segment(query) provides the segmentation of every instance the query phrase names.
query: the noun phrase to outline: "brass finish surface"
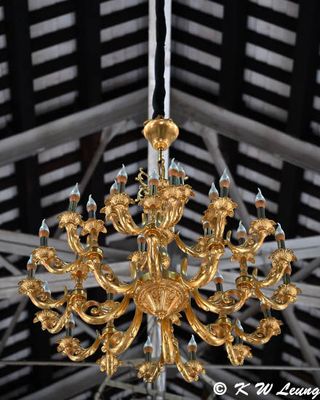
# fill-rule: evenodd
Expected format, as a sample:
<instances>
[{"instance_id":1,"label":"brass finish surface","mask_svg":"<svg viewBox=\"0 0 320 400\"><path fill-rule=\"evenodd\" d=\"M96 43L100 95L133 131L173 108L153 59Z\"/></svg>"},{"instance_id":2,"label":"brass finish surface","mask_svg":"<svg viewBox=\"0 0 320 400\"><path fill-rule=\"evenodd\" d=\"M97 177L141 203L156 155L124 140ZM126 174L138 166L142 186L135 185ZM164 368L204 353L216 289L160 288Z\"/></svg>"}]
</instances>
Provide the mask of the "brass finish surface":
<instances>
[{"instance_id":1,"label":"brass finish surface","mask_svg":"<svg viewBox=\"0 0 320 400\"><path fill-rule=\"evenodd\" d=\"M145 124L143 130L143 134L145 137L155 150L159 151L160 150L167 150L170 146L177 138L179 134L179 130L178 126L174 123L172 119L166 119L161 117L157 117L159 118L148 120Z\"/></svg>"}]
</instances>

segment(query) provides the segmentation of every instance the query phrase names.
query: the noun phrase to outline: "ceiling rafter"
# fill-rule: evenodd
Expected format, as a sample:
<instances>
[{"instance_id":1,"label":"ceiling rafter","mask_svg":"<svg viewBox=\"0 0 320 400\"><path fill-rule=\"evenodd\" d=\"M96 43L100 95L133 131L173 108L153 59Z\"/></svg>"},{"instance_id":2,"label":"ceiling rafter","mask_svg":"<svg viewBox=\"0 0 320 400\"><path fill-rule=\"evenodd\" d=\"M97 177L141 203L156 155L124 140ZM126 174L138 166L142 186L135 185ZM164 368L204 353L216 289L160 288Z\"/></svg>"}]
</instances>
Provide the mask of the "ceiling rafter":
<instances>
[{"instance_id":1,"label":"ceiling rafter","mask_svg":"<svg viewBox=\"0 0 320 400\"><path fill-rule=\"evenodd\" d=\"M14 0L4 2L5 21L7 25L8 55L11 81L11 98L13 114L13 128L16 133L33 128L35 124L35 114L33 90L31 50L31 46L28 15L28 4L27 0L20 1ZM25 232L36 232L41 219L40 186L38 171L38 163L37 156L33 156L19 161L15 164L17 181L19 188L18 195L20 228ZM48 335L43 335L33 324L34 307L29 303L27 307L30 335L30 343L34 357L39 357L50 358L50 347ZM35 387L48 384L51 380L52 369L43 370L35 365L33 368L33 383Z\"/></svg>"},{"instance_id":2,"label":"ceiling rafter","mask_svg":"<svg viewBox=\"0 0 320 400\"><path fill-rule=\"evenodd\" d=\"M76 1L76 8L77 43L78 65L79 104L81 109L92 107L100 103L102 98L102 81L100 31L101 22L100 13L100 0L92 0L90 1ZM103 173L103 165L100 159L99 159L92 174L87 187L83 192L85 199L89 194L94 192L94 197L98 204L103 204L104 196ZM82 171L84 171L89 167L91 159L100 146L101 130L92 135L83 137L80 141L82 164Z\"/></svg>"},{"instance_id":3,"label":"ceiling rafter","mask_svg":"<svg viewBox=\"0 0 320 400\"><path fill-rule=\"evenodd\" d=\"M295 136L289 129L291 111L293 102L304 102L307 96L310 103L310 96L303 93L300 100L295 99L301 85L295 78L298 65L293 69L293 73L281 66L272 64L273 57L280 57L296 59L299 46L299 35L301 35L301 24L303 20L308 21L307 17L303 17L302 2L298 1L300 8L299 17L292 17L293 13L291 9L293 2L289 2L287 11L261 5L261 1L250 2L242 23L246 24L247 17L257 18L261 23L267 23L273 25L272 29L262 32L260 27L256 32L250 28L238 32L238 37L235 33L239 27L232 25L230 17L230 3L238 3L231 6L235 8L240 6L240 2L232 2L228 0L205 1L201 0L203 7L196 11L197 3L173 0L175 19L173 23L173 31L174 41L180 45L177 52L173 48L172 65L177 70L174 74L173 85L180 88L183 93L188 92L195 97L190 96L189 108L183 108L182 102L180 113L191 115L194 122L198 117L198 111L200 111L200 124L216 128L213 119L219 121L219 113L223 114L225 108L233 113L223 115L232 122L235 112L239 118L234 126L217 124L219 128L226 127L227 135L236 140L249 143L270 153L275 152L271 145L274 137L272 134L278 135L281 150L280 159L286 159L289 155L289 162L298 164L298 168L290 166L290 172L296 169L300 171L291 182L302 182L298 186L303 191L317 199L319 188L316 181L302 181L300 167L316 171L320 170L312 151L320 150L315 146L310 148L306 142L318 144L319 142L316 135L301 136L300 140L294 142L297 147L291 147L292 143L290 136ZM107 89L98 104L106 98L105 109L101 108L101 119L105 117L105 125L98 119L98 123L90 125L89 129L90 133L101 131L106 125L114 124L127 118L126 110L121 110L123 100L127 101L130 96L124 96L114 103L109 101L111 97L118 96L122 93L131 91L131 101L126 102L137 127L145 119L146 109L146 101L141 105L140 97L136 100L136 95L132 92L135 88L141 88L146 84L146 80L138 75L127 84L125 79L122 83L122 77L145 68L147 64L147 53L142 53L136 56L130 49L135 46L139 51L141 44L146 43L147 31L146 27L137 25L136 32L125 32L126 27L132 27L136 20L141 21L147 14L147 1L142 2L132 7L125 7L115 11L112 7L118 7L119 2L101 2L101 7L110 7L110 11L104 13L101 29L108 30L112 34L101 44L101 55L109 59L106 67L102 68L102 79ZM32 156L40 151L42 147L48 149L67 140L75 140L88 135L84 132L85 120L81 119L84 114L75 113L72 118L77 119L80 115L81 122L77 125L66 125L66 129L60 137L61 126L57 120L43 131L41 146L37 147L37 143L30 144L32 140L37 140L37 136L22 136L18 134L12 137L10 147L4 147L5 151L0 154L0 164L4 166L10 161L16 161L18 152L26 151L26 156ZM224 71L232 75L232 67L239 72L239 80L234 80L234 84L240 86L240 90L236 94L235 85L226 93L233 97L241 97L244 93L259 101L279 106L285 112L289 111L288 123L278 120L276 115L265 115L263 108L255 110L247 108L230 108L227 103L221 102L225 80ZM74 26L59 29L55 32L47 33L32 40L31 47L33 51L44 50L49 46L56 46L62 49L66 41L73 40L79 35L78 29L79 19ZM78 51L74 51L69 54L61 55L55 59L33 66L33 78L42 76L54 72L60 73L65 68L74 66L81 71L80 62ZM269 180L279 176L280 168L269 165L262 160L256 160L254 155L241 150L232 159L249 171L255 171L265 176ZM67 14L75 11L75 3L71 0L59 3L33 11L28 11L31 23L44 22L51 18L62 18ZM75 78L48 88L38 91L34 97L35 102L49 101L56 96L61 96L70 91L77 91L83 82L80 76L84 76L81 72ZM216 174L215 168L211 161L199 161L199 165L190 166L190 181L202 197L206 196L207 188L205 179L197 178L197 173L205 175ZM280 91L272 91L268 85L257 81L243 82L243 67L258 73L260 77L271 78L279 82L279 87L283 85L291 86L291 99ZM190 234L196 235L202 227L193 221L204 203L203 198L200 202L196 201L190 202L186 222L189 230L186 229L186 235ZM224 50L230 50L229 55L230 57L232 46L225 46L227 42L225 33L232 35L235 40L240 42L239 47L243 49L235 60L235 65L229 64L230 70L224 67L227 55ZM54 173L57 168L68 167L71 163L80 162L80 151L75 151L70 155L46 164L47 172ZM77 175L73 174L62 180L46 186L41 192L42 196L53 195L71 184ZM58 109L51 113L46 113L36 118L38 123L73 112L80 105L76 103ZM114 147L113 140L110 149L111 159L104 163L105 171L113 171L120 161L120 157L113 158L113 154L120 153L125 141L121 140L117 144L118 150ZM247 41L260 48L259 52L268 51L273 54L268 60L256 59L242 47ZM235 175L236 181L240 188L250 193L255 190L254 180L250 180L243 175ZM319 219L315 199L314 203L303 206L303 212L311 221L316 223ZM284 228L292 237L299 231L303 236L317 231L309 227L300 225L289 229L285 221ZM278 204L278 187L270 187L262 185L263 191L269 201ZM297 34L297 43L294 44L282 37L278 38L272 36L273 29L278 29L291 34ZM14 207L18 207L17 199L13 198L0 203L0 212L9 212ZM241 114L273 127L277 127L279 131L266 129L258 123L242 125L243 120ZM55 204L42 209L43 214L59 212L64 205L63 200ZM186 162L187 166L191 154L182 147L176 150L180 161ZM210 119L211 108L206 109L199 97L220 106ZM27 245L20 240L16 248L18 254L26 254L34 245ZM11 188L15 183L15 177L0 179L0 188ZM312 117L317 122L319 112L314 108L311 112L306 105L305 109L311 115L307 117L303 116L307 125ZM223 17L211 16L212 11L216 12L216 3L222 4L224 10ZM214 63L205 64L211 57L220 59L222 63L222 70L215 69ZM0 89L4 90L9 87L8 74L0 77ZM1 116L11 111L10 101L5 101L0 107ZM6 62L8 53L8 48L0 48L0 62ZM318 95L315 79L310 77L308 89ZM141 159L143 152L137 151L135 156L128 154L128 159L134 163ZM222 32L222 45L212 37L212 32L216 35ZM302 208L302 204L298 198L296 204L297 213L290 211L296 216ZM114 80L124 86L120 89L108 84ZM309 250L299 248L298 253L304 258ZM239 122L242 131L239 136L237 130L230 132ZM221 88L219 96L212 89L215 83ZM298 273L301 280L305 278L305 269L300 269ZM0 21L0 33L7 33L4 24ZM184 21L185 25L189 22L191 26L186 33L181 21ZM306 269L315 271L316 263L308 265ZM131 54L126 58L118 58L121 52ZM300 357L296 347L292 352L292 356ZM15 144L22 139L20 149L15 150ZM287 342L284 347L284 353L288 354L289 346ZM189 58L193 51L202 56ZM246 202L249 212L254 212L254 208ZM203 118L202 110L208 111L207 119ZM303 155L298 147L303 145L306 147ZM92 115L86 114L93 122L97 114ZM145 89L135 91L140 93L144 92L145 99L147 90ZM19 226L17 222L10 225L10 229ZM294 115L296 122L303 113ZM0 240L0 246L3 250L6 244ZM235 22L240 24L240 11ZM93 170L92 165L88 165L87 173ZM99 181L99 188L104 186L100 176ZM121 25L124 35L117 33ZM231 154L230 147L225 152L225 156ZM188 112L194 108L198 109L195 114ZM96 141L91 147L99 146L100 141ZM312 53L312 49L304 49L305 53ZM314 42L310 47L317 53ZM263 256L259 256L257 263L262 262ZM7 242L10 249L14 248L11 242ZM245 135L245 131L249 126L249 134ZM270 132L272 140L266 140ZM173 106L178 108L179 104L173 102ZM304 26L304 32L311 28ZM302 64L307 65L307 61L303 59ZM89 106L84 105L84 113ZM315 247L312 254L317 255ZM41 164L40 174L44 171ZM80 130L80 134L71 129ZM91 139L87 138L88 142L91 146ZM133 173L129 177L133 182ZM89 65L92 60L85 60ZM309 132L309 125L304 132ZM39 127L38 132L41 132L43 127ZM93 150L90 154L98 155ZM289 150L285 150L289 142ZM282 136L285 132L289 137ZM180 24L175 23L180 18ZM1 133L6 134L1 127ZM261 141L261 135L266 136ZM225 263L223 267L230 268ZM189 79L185 78L189 72ZM242 42L243 35L246 41ZM7 260L12 260L10 255ZM267 36L271 31L271 37ZM134 105L135 99L138 105ZM62 122L68 123L68 119ZM5 146L9 143L4 141ZM263 356L260 351L259 357ZM291 223L289 216L287 220ZM188 98L188 94L183 96ZM184 135L182 131L182 141ZM267 63L271 60L271 64Z\"/></svg>"},{"instance_id":4,"label":"ceiling rafter","mask_svg":"<svg viewBox=\"0 0 320 400\"><path fill-rule=\"evenodd\" d=\"M314 91L314 85L319 58L318 52L320 35L319 19L320 7L319 1L315 0L311 0L307 2L301 2L299 19L298 23L296 44L294 52L294 65L292 76L291 92L288 111L288 119L286 131L290 136L301 139L306 138L310 129L309 124ZM302 182L303 174L303 170L299 167L284 163L282 174L282 179L279 202L279 214L285 230L288 236L292 237L296 234L296 230L298 222L298 218L292 218L293 215L298 215L298 211L301 193L300 189Z\"/></svg>"},{"instance_id":5,"label":"ceiling rafter","mask_svg":"<svg viewBox=\"0 0 320 400\"><path fill-rule=\"evenodd\" d=\"M180 90L172 89L172 114L176 121L181 124L191 119L205 126L211 127L220 133L226 136L242 142L250 144L258 148L276 155L281 159L283 159L295 165L316 171L320 170L320 163L318 155L318 147L309 143L304 142L275 129L261 123L231 112L214 104L211 104L192 95L184 93ZM276 146L277 152L273 153Z\"/></svg>"}]
</instances>

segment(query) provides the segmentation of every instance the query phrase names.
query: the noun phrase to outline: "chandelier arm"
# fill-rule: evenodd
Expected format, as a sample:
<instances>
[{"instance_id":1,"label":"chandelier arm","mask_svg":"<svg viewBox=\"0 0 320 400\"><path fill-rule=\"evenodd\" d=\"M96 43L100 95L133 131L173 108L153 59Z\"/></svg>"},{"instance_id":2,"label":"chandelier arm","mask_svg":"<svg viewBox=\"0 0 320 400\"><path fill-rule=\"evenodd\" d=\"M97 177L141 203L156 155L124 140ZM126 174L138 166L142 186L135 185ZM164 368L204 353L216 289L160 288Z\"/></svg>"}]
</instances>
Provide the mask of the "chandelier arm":
<instances>
[{"instance_id":1,"label":"chandelier arm","mask_svg":"<svg viewBox=\"0 0 320 400\"><path fill-rule=\"evenodd\" d=\"M210 333L208 327L201 322L199 320L196 316L192 309L190 303L185 309L184 311L190 325L195 332L206 342L210 345L215 346L220 346L224 344L226 340L226 339L229 335L229 332L225 332L225 336L221 337L215 336L214 334Z\"/></svg>"},{"instance_id":2,"label":"chandelier arm","mask_svg":"<svg viewBox=\"0 0 320 400\"><path fill-rule=\"evenodd\" d=\"M142 378L145 382L150 383L152 383L157 379L161 372L163 367L163 361L161 356L159 360L148 361L144 361L143 363L138 364L136 368L137 368L138 373L137 374L138 378Z\"/></svg>"},{"instance_id":3,"label":"chandelier arm","mask_svg":"<svg viewBox=\"0 0 320 400\"><path fill-rule=\"evenodd\" d=\"M273 294L271 298L269 298L257 287L254 288L255 295L262 303L268 306L273 309L278 310L283 310L287 308L290 303L295 303L297 295L301 293L301 290L294 285L295 284L289 283L291 284L283 284L278 287Z\"/></svg>"},{"instance_id":4,"label":"chandelier arm","mask_svg":"<svg viewBox=\"0 0 320 400\"><path fill-rule=\"evenodd\" d=\"M252 358L251 348L248 346L243 344L239 344L233 345L231 341L226 341L225 346L226 351L229 359L232 365L237 366L243 365L245 359L249 359Z\"/></svg>"},{"instance_id":5,"label":"chandelier arm","mask_svg":"<svg viewBox=\"0 0 320 400\"><path fill-rule=\"evenodd\" d=\"M40 311L35 314L34 323L40 322L43 330L47 330L49 333L54 334L59 333L63 329L65 325L69 320L71 315L71 311L70 307L67 307L62 315L54 311L50 310L44 310Z\"/></svg>"},{"instance_id":6,"label":"chandelier arm","mask_svg":"<svg viewBox=\"0 0 320 400\"><path fill-rule=\"evenodd\" d=\"M23 295L27 295L35 306L42 309L49 309L56 308L60 307L68 301L70 296L66 287L64 289L64 295L60 298L56 300L51 297L50 293L44 291L43 284L41 280L33 278L25 278L19 282L19 293Z\"/></svg>"},{"instance_id":7,"label":"chandelier arm","mask_svg":"<svg viewBox=\"0 0 320 400\"><path fill-rule=\"evenodd\" d=\"M140 328L143 316L143 312L138 308L136 308L135 314L133 319L127 331L123 332L116 331L110 338L106 345L108 351L114 355L118 355L122 353L128 349L134 340Z\"/></svg>"},{"instance_id":8,"label":"chandelier arm","mask_svg":"<svg viewBox=\"0 0 320 400\"><path fill-rule=\"evenodd\" d=\"M177 339L175 338L171 319L166 319L161 321L162 341L162 352L163 362L166 364L171 364L175 363L179 371L184 379L189 382L196 381L199 379L199 375L205 372L202 363L196 360L185 362L184 363L180 355L179 346Z\"/></svg>"},{"instance_id":9,"label":"chandelier arm","mask_svg":"<svg viewBox=\"0 0 320 400\"><path fill-rule=\"evenodd\" d=\"M265 239L268 235L268 233L261 231L257 234L249 235L244 244L238 246L233 244L230 239L233 232L229 231L226 236L226 240L225 241L227 245L233 254L233 259L238 260L236 259L245 258L250 261L254 262L254 257L260 249L264 243Z\"/></svg>"},{"instance_id":10,"label":"chandelier arm","mask_svg":"<svg viewBox=\"0 0 320 400\"><path fill-rule=\"evenodd\" d=\"M43 291L39 293L30 292L28 295L33 304L37 307L43 309L57 309L62 306L67 302L68 302L70 296L66 287L64 289L64 295L60 298L56 300L51 297L51 295Z\"/></svg>"},{"instance_id":11,"label":"chandelier arm","mask_svg":"<svg viewBox=\"0 0 320 400\"><path fill-rule=\"evenodd\" d=\"M174 208L171 203L172 202L166 202L163 207L162 211L162 215L161 226L163 229L169 228L172 226L173 218L174 218L173 215L175 212Z\"/></svg>"},{"instance_id":12,"label":"chandelier arm","mask_svg":"<svg viewBox=\"0 0 320 400\"><path fill-rule=\"evenodd\" d=\"M225 213L217 213L215 216L214 220L212 221L212 225L215 239L219 241L223 240L224 233L227 221L227 213L223 212ZM211 222L210 219L209 222Z\"/></svg>"},{"instance_id":13,"label":"chandelier arm","mask_svg":"<svg viewBox=\"0 0 320 400\"><path fill-rule=\"evenodd\" d=\"M66 287L64 289L64 294L61 298L57 299L53 299L50 293L44 291L43 286L43 282L38 279L29 279L27 278L19 282L19 293L22 294L27 295L35 306L42 309L49 309L58 308L68 302L70 296Z\"/></svg>"},{"instance_id":14,"label":"chandelier arm","mask_svg":"<svg viewBox=\"0 0 320 400\"><path fill-rule=\"evenodd\" d=\"M105 201L105 207L101 209L101 213L104 213L106 221L110 220L117 231L124 234L138 235L142 232L142 228L139 227L134 221L129 211L129 205L135 203L126 192L110 194Z\"/></svg>"},{"instance_id":15,"label":"chandelier arm","mask_svg":"<svg viewBox=\"0 0 320 400\"><path fill-rule=\"evenodd\" d=\"M200 270L194 277L188 280L181 276L180 278L184 285L190 290L200 288L208 284L214 277L217 271L220 258L224 252L221 252L210 257L209 262L201 265Z\"/></svg>"},{"instance_id":16,"label":"chandelier arm","mask_svg":"<svg viewBox=\"0 0 320 400\"><path fill-rule=\"evenodd\" d=\"M117 279L111 267L106 264L102 264L98 262L87 263L89 264L97 282L103 289L112 293L122 294L126 294L130 295L134 292L136 285L136 280L129 284L123 283ZM106 275L103 273L102 268L107 268L111 279L106 278Z\"/></svg>"},{"instance_id":17,"label":"chandelier arm","mask_svg":"<svg viewBox=\"0 0 320 400\"><path fill-rule=\"evenodd\" d=\"M163 210L164 217L161 223L161 227L164 228L171 228L174 226L176 226L182 217L183 213L184 206L184 202L180 201L176 201L174 207L170 202L165 204L165 206Z\"/></svg>"},{"instance_id":18,"label":"chandelier arm","mask_svg":"<svg viewBox=\"0 0 320 400\"><path fill-rule=\"evenodd\" d=\"M103 344L102 349L102 350L105 354L99 359L95 362L100 366L100 371L102 372L106 372L107 378L111 378L122 364L122 361L121 361L115 356L109 352L106 352L106 351Z\"/></svg>"},{"instance_id":19,"label":"chandelier arm","mask_svg":"<svg viewBox=\"0 0 320 400\"><path fill-rule=\"evenodd\" d=\"M290 263L286 264L284 263L280 265L273 265L265 278L260 280L257 278L258 270L255 268L252 273L253 281L256 286L260 288L264 288L268 287L273 286L279 282L283 276Z\"/></svg>"},{"instance_id":20,"label":"chandelier arm","mask_svg":"<svg viewBox=\"0 0 320 400\"><path fill-rule=\"evenodd\" d=\"M264 279L260 280L257 279L257 270L254 270L252 274L256 286L263 288L273 286L278 283L285 273L289 270L291 271L291 262L296 261L296 257L293 251L289 249L279 248L272 253L270 257L272 261L272 266L268 274Z\"/></svg>"},{"instance_id":21,"label":"chandelier arm","mask_svg":"<svg viewBox=\"0 0 320 400\"><path fill-rule=\"evenodd\" d=\"M60 258L56 256L52 261L50 260L46 260L42 259L38 264L38 265L42 265L48 272L55 274L62 274L70 272L74 267L76 263L70 263L70 264L63 262Z\"/></svg>"},{"instance_id":22,"label":"chandelier arm","mask_svg":"<svg viewBox=\"0 0 320 400\"><path fill-rule=\"evenodd\" d=\"M171 320L168 318L164 318L166 319L161 320L161 336L162 350L162 354L163 362L166 364L172 364L176 361L175 360L176 347L174 343L173 333L173 329Z\"/></svg>"},{"instance_id":23,"label":"chandelier arm","mask_svg":"<svg viewBox=\"0 0 320 400\"><path fill-rule=\"evenodd\" d=\"M181 359L182 358L178 355L176 355L176 359L175 362L178 370L182 376L184 380L190 383L197 380L199 379L194 379L190 374L185 364Z\"/></svg>"},{"instance_id":24,"label":"chandelier arm","mask_svg":"<svg viewBox=\"0 0 320 400\"><path fill-rule=\"evenodd\" d=\"M85 249L83 245L81 243L79 235L77 233L77 226L74 224L69 223L65 225L66 232L67 234L67 238L68 244L72 251L76 254L80 256L84 254L85 253Z\"/></svg>"},{"instance_id":25,"label":"chandelier arm","mask_svg":"<svg viewBox=\"0 0 320 400\"><path fill-rule=\"evenodd\" d=\"M222 312L225 314L230 314L238 311L242 308L245 303L251 296L251 291L244 289L233 289L223 292L218 296L213 296L212 300L205 299L199 292L196 288L193 292L193 296L195 300L197 305L204 310L218 314ZM231 296L237 297L238 301L235 302Z\"/></svg>"},{"instance_id":26,"label":"chandelier arm","mask_svg":"<svg viewBox=\"0 0 320 400\"><path fill-rule=\"evenodd\" d=\"M80 344L79 339L68 336L59 340L58 343L57 351L64 354L72 361L78 362L83 360L89 357L95 353L99 347L101 343L101 336L98 334L94 342L87 348L83 348Z\"/></svg>"},{"instance_id":27,"label":"chandelier arm","mask_svg":"<svg viewBox=\"0 0 320 400\"><path fill-rule=\"evenodd\" d=\"M69 264L65 262L57 256L55 248L46 246L41 246L32 251L32 258L34 265L38 266L42 266L48 270L48 272L56 274L62 274L68 272L73 268L74 264L72 263Z\"/></svg>"},{"instance_id":28,"label":"chandelier arm","mask_svg":"<svg viewBox=\"0 0 320 400\"><path fill-rule=\"evenodd\" d=\"M128 210L121 210L121 212L114 212L107 217L111 220L111 221L115 229L120 233L122 233L128 235L138 235L142 232L142 228L139 228L134 222L131 215L130 215Z\"/></svg>"},{"instance_id":29,"label":"chandelier arm","mask_svg":"<svg viewBox=\"0 0 320 400\"><path fill-rule=\"evenodd\" d=\"M130 296L125 296L120 303L116 303L116 307L112 310L101 315L91 315L86 313L89 307L96 306L98 302L92 301L85 302L81 305L76 304L74 310L84 322L94 325L99 325L108 323L110 321L118 318L124 314L130 302ZM100 302L97 308L101 309L103 306Z\"/></svg>"},{"instance_id":30,"label":"chandelier arm","mask_svg":"<svg viewBox=\"0 0 320 400\"><path fill-rule=\"evenodd\" d=\"M197 258L203 258L207 256L207 252L205 248L201 251L195 249L195 246L189 247L191 246L188 246L183 242L178 233L178 234L175 235L175 241L180 250L184 253L192 257Z\"/></svg>"},{"instance_id":31,"label":"chandelier arm","mask_svg":"<svg viewBox=\"0 0 320 400\"><path fill-rule=\"evenodd\" d=\"M281 332L281 328L282 322L273 317L267 317L269 318L264 318L259 322L258 326L255 331L250 334L246 333L235 324L233 328L237 336L239 336L243 340L253 345L259 345L267 343L271 338L273 336L278 336Z\"/></svg>"}]
</instances>

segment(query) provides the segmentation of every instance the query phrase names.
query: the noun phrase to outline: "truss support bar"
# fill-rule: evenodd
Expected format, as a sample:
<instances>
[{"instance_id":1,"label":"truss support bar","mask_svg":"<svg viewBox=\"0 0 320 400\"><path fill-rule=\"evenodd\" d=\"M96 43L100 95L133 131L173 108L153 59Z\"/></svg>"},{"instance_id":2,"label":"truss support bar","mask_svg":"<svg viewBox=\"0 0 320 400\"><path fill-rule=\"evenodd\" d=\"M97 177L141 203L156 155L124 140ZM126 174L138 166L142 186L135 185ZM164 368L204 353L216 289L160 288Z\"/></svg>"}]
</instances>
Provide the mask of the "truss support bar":
<instances>
[{"instance_id":1,"label":"truss support bar","mask_svg":"<svg viewBox=\"0 0 320 400\"><path fill-rule=\"evenodd\" d=\"M106 127L126 119L132 119L137 121L137 127L146 117L147 97L145 88L137 91L79 112L70 115L29 130L0 141L1 150L0 155L0 165L2 165L20 160L54 146L78 139L101 130Z\"/></svg>"},{"instance_id":2,"label":"truss support bar","mask_svg":"<svg viewBox=\"0 0 320 400\"><path fill-rule=\"evenodd\" d=\"M188 120L196 121L205 126L210 127L221 134L231 138L251 145L269 152L290 163L304 168L316 171L320 171L319 147L309 143L303 142L282 132L267 126L234 113L176 89L172 89L172 115L178 124L183 124Z\"/></svg>"},{"instance_id":3,"label":"truss support bar","mask_svg":"<svg viewBox=\"0 0 320 400\"><path fill-rule=\"evenodd\" d=\"M39 240L38 236L34 235L17 232L14 232L0 229L0 252L11 254L15 254L27 257L29 257L31 252L35 248L39 246ZM68 246L65 240L50 238L50 245L54 247L58 252L64 261L74 261L74 255ZM107 254L109 260L125 260L129 253L128 251L115 248L108 248L109 249L103 248L104 254ZM5 259L0 258L0 266L4 261ZM17 273L13 274L17 276Z\"/></svg>"},{"instance_id":4,"label":"truss support bar","mask_svg":"<svg viewBox=\"0 0 320 400\"><path fill-rule=\"evenodd\" d=\"M296 339L299 345L300 350L303 356L308 364L313 367L319 367L319 364L301 326L299 320L294 316L294 312L291 308L283 311L283 315L290 329L292 334ZM320 385L320 373L313 371L312 374L316 383L319 388Z\"/></svg>"},{"instance_id":5,"label":"truss support bar","mask_svg":"<svg viewBox=\"0 0 320 400\"><path fill-rule=\"evenodd\" d=\"M184 126L187 130L191 130L193 132L197 132L201 134L208 150L211 155L218 172L221 176L224 170L224 169L228 167L221 151L219 147L218 141L217 132L210 128L202 126L195 122L187 122ZM250 225L250 216L238 189L233 178L232 174L230 170L228 170L228 174L230 178L231 183L230 188L231 195L238 205L239 215L243 222L248 226Z\"/></svg>"},{"instance_id":6,"label":"truss support bar","mask_svg":"<svg viewBox=\"0 0 320 400\"><path fill-rule=\"evenodd\" d=\"M17 322L22 312L25 308L27 304L28 300L27 296L26 298L22 298L11 320L9 325L6 330L1 340L0 345L0 357L4 349L9 338L13 332Z\"/></svg>"},{"instance_id":7,"label":"truss support bar","mask_svg":"<svg viewBox=\"0 0 320 400\"><path fill-rule=\"evenodd\" d=\"M0 255L0 266L2 266L8 270L12 275L19 275L20 273L19 269L6 260L6 258Z\"/></svg>"},{"instance_id":8,"label":"truss support bar","mask_svg":"<svg viewBox=\"0 0 320 400\"><path fill-rule=\"evenodd\" d=\"M132 121L125 120L120 122L116 124L111 127L107 127L103 129L101 136L100 143L80 183L79 188L81 192L84 192L103 154L107 145L118 133L125 132L127 128L130 129L136 127L136 124Z\"/></svg>"},{"instance_id":9,"label":"truss support bar","mask_svg":"<svg viewBox=\"0 0 320 400\"><path fill-rule=\"evenodd\" d=\"M149 395L147 394L152 395L156 398L159 398L159 396L163 396L163 394L158 392L159 391L151 389L149 390L140 385L134 385L116 380L106 379L106 386L108 386L120 389L126 390L130 390L134 393L139 393ZM182 400L185 398L184 397L172 394L165 393L165 399L172 400Z\"/></svg>"}]
</instances>

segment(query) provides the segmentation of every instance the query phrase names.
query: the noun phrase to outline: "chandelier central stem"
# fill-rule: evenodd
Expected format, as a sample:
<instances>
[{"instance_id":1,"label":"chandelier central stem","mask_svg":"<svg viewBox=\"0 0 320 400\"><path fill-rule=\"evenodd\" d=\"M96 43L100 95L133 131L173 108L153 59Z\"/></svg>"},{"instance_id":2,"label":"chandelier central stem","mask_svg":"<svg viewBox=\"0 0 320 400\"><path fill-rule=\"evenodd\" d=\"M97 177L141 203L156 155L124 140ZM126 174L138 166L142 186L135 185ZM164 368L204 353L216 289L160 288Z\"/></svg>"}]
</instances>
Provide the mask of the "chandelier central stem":
<instances>
[{"instance_id":1,"label":"chandelier central stem","mask_svg":"<svg viewBox=\"0 0 320 400\"><path fill-rule=\"evenodd\" d=\"M159 178L161 179L165 179L165 161L163 151L161 148L158 152L158 170Z\"/></svg>"}]
</instances>

